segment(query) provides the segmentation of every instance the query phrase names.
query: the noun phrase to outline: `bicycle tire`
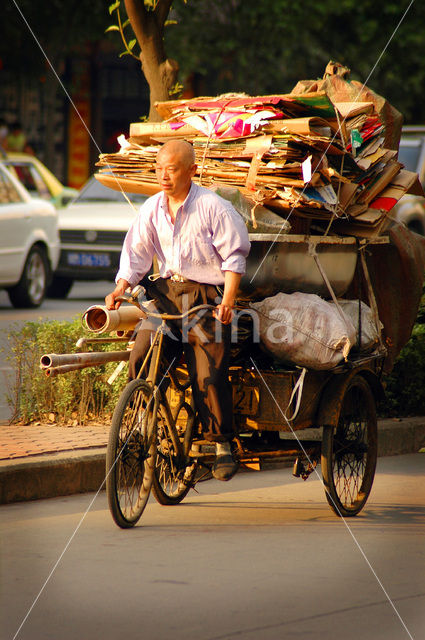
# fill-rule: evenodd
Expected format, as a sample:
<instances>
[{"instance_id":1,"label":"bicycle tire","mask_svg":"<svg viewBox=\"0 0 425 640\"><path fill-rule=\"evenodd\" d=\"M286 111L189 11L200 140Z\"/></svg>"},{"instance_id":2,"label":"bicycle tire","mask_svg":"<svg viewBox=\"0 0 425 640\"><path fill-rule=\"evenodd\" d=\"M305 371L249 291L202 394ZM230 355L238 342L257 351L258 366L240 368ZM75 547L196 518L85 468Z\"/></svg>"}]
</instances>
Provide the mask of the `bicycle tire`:
<instances>
[{"instance_id":1,"label":"bicycle tire","mask_svg":"<svg viewBox=\"0 0 425 640\"><path fill-rule=\"evenodd\" d=\"M377 422L375 401L368 383L362 376L357 375L352 378L345 390L340 402L338 423L336 427L324 426L323 434L321 464L326 496L329 505L338 516L349 517L357 515L365 505L370 493L374 479L377 457Z\"/></svg>"},{"instance_id":2,"label":"bicycle tire","mask_svg":"<svg viewBox=\"0 0 425 640\"><path fill-rule=\"evenodd\" d=\"M193 429L196 414L187 402L183 402L177 407L176 414L172 417L167 398L163 397L159 405L157 428L157 451L152 488L152 492L157 501L163 505L176 505L180 503L190 490L197 466L195 462L187 466L186 451L183 459L179 456L173 439L177 436L183 445L186 429ZM170 426L171 420L174 424L179 423L179 417L184 411L187 415L186 419L181 420L175 431L174 438Z\"/></svg>"},{"instance_id":3,"label":"bicycle tire","mask_svg":"<svg viewBox=\"0 0 425 640\"><path fill-rule=\"evenodd\" d=\"M147 504L152 485L156 453L156 406L155 395L150 385L144 380L136 379L127 384L120 397L113 415L107 448L106 463L106 488L109 507L115 523L122 528L129 528L135 525L140 518Z\"/></svg>"}]
</instances>

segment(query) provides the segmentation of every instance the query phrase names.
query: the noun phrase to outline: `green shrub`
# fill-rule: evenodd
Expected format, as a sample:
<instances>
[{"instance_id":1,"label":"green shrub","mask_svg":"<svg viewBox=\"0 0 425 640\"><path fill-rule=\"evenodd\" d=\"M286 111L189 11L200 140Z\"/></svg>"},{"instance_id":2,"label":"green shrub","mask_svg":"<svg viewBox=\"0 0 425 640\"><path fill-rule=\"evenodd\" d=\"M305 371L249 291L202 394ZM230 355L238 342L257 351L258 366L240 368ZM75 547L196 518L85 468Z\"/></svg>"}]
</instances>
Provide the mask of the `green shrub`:
<instances>
[{"instance_id":1,"label":"green shrub","mask_svg":"<svg viewBox=\"0 0 425 640\"><path fill-rule=\"evenodd\" d=\"M391 372L385 379L386 401L380 409L380 414L384 416L398 416L425 415L425 324L415 325L412 336L400 353Z\"/></svg>"},{"instance_id":2,"label":"green shrub","mask_svg":"<svg viewBox=\"0 0 425 640\"><path fill-rule=\"evenodd\" d=\"M8 335L11 346L12 355L8 359L16 374L9 390L8 400L13 412L12 421L26 423L48 420L63 423L85 424L90 421L109 419L126 378L126 367L111 386L106 381L119 363L108 363L60 375L50 378L40 368L40 359L43 354L52 353L60 354L77 352L76 343L79 338L92 335L82 328L80 316L71 321L28 322L20 329L12 328ZM84 351L97 350L108 351L125 349L125 342L85 346Z\"/></svg>"},{"instance_id":3,"label":"green shrub","mask_svg":"<svg viewBox=\"0 0 425 640\"><path fill-rule=\"evenodd\" d=\"M425 415L425 294L420 305L417 317L417 321L413 329L411 338L400 353L391 372L384 379L386 395L386 400L379 408L380 415L385 417L394 416L399 417L417 415Z\"/></svg>"}]
</instances>

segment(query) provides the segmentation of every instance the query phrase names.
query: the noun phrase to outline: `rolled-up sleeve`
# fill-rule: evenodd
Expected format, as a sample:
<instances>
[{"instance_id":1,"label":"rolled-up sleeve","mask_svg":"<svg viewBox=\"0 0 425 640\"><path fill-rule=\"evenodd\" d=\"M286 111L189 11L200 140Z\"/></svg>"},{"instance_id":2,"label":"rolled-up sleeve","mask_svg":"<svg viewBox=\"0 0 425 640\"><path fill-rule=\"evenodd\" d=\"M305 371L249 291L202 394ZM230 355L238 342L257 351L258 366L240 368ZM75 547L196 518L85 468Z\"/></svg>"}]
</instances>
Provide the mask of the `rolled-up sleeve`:
<instances>
[{"instance_id":1,"label":"rolled-up sleeve","mask_svg":"<svg viewBox=\"0 0 425 640\"><path fill-rule=\"evenodd\" d=\"M119 269L116 278L116 282L122 278L126 280L133 287L141 280L151 267L154 254L154 243L151 231L151 222L148 208L143 205L128 231L125 237L121 254Z\"/></svg>"},{"instance_id":2,"label":"rolled-up sleeve","mask_svg":"<svg viewBox=\"0 0 425 640\"><path fill-rule=\"evenodd\" d=\"M250 242L246 226L241 216L229 205L216 212L214 217L213 234L213 244L215 248L222 260L221 270L234 272L244 274L246 269L246 259L250 250Z\"/></svg>"}]
</instances>

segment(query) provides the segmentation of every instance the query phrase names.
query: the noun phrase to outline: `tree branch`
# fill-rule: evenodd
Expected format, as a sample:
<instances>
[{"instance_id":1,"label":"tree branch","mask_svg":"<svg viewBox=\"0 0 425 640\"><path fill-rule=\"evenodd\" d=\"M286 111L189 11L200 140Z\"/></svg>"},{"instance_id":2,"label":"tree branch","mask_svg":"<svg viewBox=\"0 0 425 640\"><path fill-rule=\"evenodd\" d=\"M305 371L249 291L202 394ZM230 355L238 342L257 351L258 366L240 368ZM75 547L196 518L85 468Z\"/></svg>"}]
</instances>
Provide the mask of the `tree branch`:
<instances>
[{"instance_id":1,"label":"tree branch","mask_svg":"<svg viewBox=\"0 0 425 640\"><path fill-rule=\"evenodd\" d=\"M130 23L140 48L140 60L143 72L150 88L150 120L157 121L161 119L154 106L156 101L165 101L169 99L169 90L176 82L178 70L178 65L176 61L167 58L165 50L163 36L165 23L171 7L172 0L157 0L154 11L148 11L143 0L124 0L125 6Z\"/></svg>"},{"instance_id":2,"label":"tree branch","mask_svg":"<svg viewBox=\"0 0 425 640\"><path fill-rule=\"evenodd\" d=\"M143 0L124 0L126 11L137 40L141 47L145 40L148 33L150 32L151 28L148 12L145 7Z\"/></svg>"},{"instance_id":3,"label":"tree branch","mask_svg":"<svg viewBox=\"0 0 425 640\"><path fill-rule=\"evenodd\" d=\"M160 28L164 26L170 11L172 4L173 0L158 0L156 7L154 12Z\"/></svg>"}]
</instances>

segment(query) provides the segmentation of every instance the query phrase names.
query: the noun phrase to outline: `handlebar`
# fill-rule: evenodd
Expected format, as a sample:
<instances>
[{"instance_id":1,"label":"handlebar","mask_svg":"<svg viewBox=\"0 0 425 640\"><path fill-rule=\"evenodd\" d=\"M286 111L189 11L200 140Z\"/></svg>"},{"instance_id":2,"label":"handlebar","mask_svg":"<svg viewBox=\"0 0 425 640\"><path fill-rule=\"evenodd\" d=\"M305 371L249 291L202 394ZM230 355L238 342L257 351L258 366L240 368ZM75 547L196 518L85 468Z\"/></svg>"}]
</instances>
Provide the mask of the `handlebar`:
<instances>
[{"instance_id":1,"label":"handlebar","mask_svg":"<svg viewBox=\"0 0 425 640\"><path fill-rule=\"evenodd\" d=\"M204 304L198 305L181 314L156 313L151 311L144 305L138 301L138 297L144 288L139 285L133 289L130 295L117 296L116 301L123 302L128 302L138 307L148 317L157 318L163 320L183 320L192 314L202 310L215 310L216 306L209 304Z\"/></svg>"}]
</instances>

